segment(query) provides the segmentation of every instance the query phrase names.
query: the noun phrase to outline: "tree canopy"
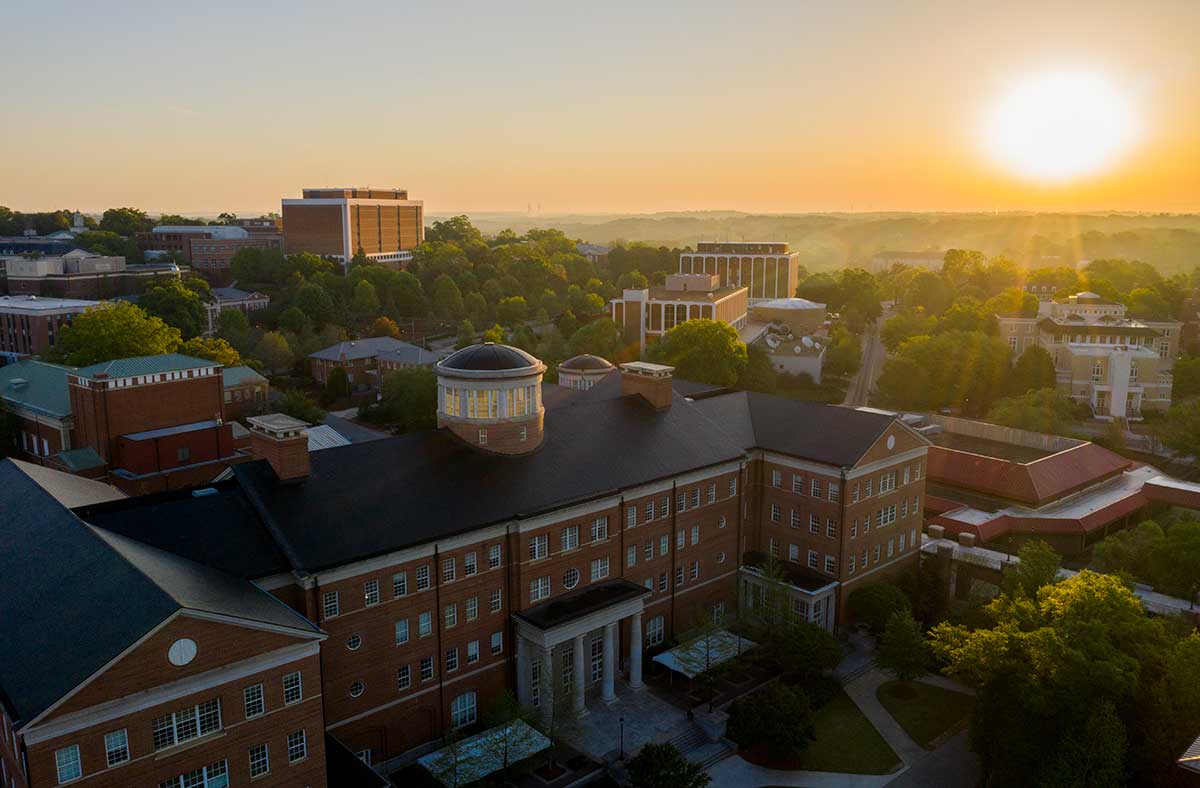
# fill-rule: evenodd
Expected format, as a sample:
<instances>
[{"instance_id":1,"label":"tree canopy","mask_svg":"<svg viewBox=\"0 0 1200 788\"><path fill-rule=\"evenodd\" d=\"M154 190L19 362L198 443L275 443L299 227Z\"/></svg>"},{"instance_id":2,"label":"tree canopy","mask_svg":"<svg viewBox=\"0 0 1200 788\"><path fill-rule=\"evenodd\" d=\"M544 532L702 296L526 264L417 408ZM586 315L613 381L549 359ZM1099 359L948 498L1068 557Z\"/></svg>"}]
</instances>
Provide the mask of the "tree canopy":
<instances>
[{"instance_id":1,"label":"tree canopy","mask_svg":"<svg viewBox=\"0 0 1200 788\"><path fill-rule=\"evenodd\" d=\"M699 318L676 325L651 346L647 354L651 361L675 367L675 375L683 379L723 386L734 386L748 363L748 354L745 344L740 341L737 330L727 323Z\"/></svg>"},{"instance_id":2,"label":"tree canopy","mask_svg":"<svg viewBox=\"0 0 1200 788\"><path fill-rule=\"evenodd\" d=\"M89 308L75 317L69 325L62 328L57 343L47 351L47 359L72 366L85 366L121 358L169 353L174 352L181 346L180 330L166 324L161 318L149 315L136 305L122 301L102 303Z\"/></svg>"}]
</instances>

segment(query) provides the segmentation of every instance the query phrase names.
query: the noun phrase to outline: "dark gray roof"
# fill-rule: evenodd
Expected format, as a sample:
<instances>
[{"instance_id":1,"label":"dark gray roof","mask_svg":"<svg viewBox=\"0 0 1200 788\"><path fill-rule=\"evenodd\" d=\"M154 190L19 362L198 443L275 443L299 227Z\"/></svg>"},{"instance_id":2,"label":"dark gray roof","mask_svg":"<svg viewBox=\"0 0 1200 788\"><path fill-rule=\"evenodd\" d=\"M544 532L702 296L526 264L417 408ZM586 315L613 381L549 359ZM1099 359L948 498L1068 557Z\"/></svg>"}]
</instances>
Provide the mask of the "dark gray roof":
<instances>
[{"instance_id":1,"label":"dark gray roof","mask_svg":"<svg viewBox=\"0 0 1200 788\"><path fill-rule=\"evenodd\" d=\"M726 394L696 399L693 405L737 436L745 449L760 448L839 467L851 467L866 453L896 418L892 415L802 401L754 392L731 392Z\"/></svg>"},{"instance_id":2,"label":"dark gray roof","mask_svg":"<svg viewBox=\"0 0 1200 788\"><path fill-rule=\"evenodd\" d=\"M73 368L38 361L23 360L0 367L0 397L14 405L61 419L72 415L68 391L67 375ZM16 384L12 381L25 381Z\"/></svg>"},{"instance_id":3,"label":"dark gray roof","mask_svg":"<svg viewBox=\"0 0 1200 788\"><path fill-rule=\"evenodd\" d=\"M324 734L326 766L326 775L329 785L339 788L389 788L393 785L366 764L331 734L327 732Z\"/></svg>"},{"instance_id":4,"label":"dark gray roof","mask_svg":"<svg viewBox=\"0 0 1200 788\"><path fill-rule=\"evenodd\" d=\"M115 378L144 375L211 367L222 367L218 362L175 353L133 357L117 359L80 368L74 371L76 375L86 378L93 378L98 374L105 374L111 378Z\"/></svg>"},{"instance_id":5,"label":"dark gray roof","mask_svg":"<svg viewBox=\"0 0 1200 788\"><path fill-rule=\"evenodd\" d=\"M311 455L311 475L301 484L279 485L265 460L237 465L232 470L298 568L313 571L419 544L488 525L601 497L633 486L743 457L743 448L680 396L669 409L656 412L635 395L550 409L545 414L545 440L540 450L521 457L502 457L479 452L444 431L425 431L367 443L328 449Z\"/></svg>"},{"instance_id":6,"label":"dark gray roof","mask_svg":"<svg viewBox=\"0 0 1200 788\"><path fill-rule=\"evenodd\" d=\"M536 366L541 362L530 354L518 348L502 344L490 343L483 343L462 348L441 361L438 366L453 370L494 371L523 369Z\"/></svg>"},{"instance_id":7,"label":"dark gray roof","mask_svg":"<svg viewBox=\"0 0 1200 788\"><path fill-rule=\"evenodd\" d=\"M0 672L0 689L14 717L23 723L37 716L178 610L187 608L315 632L317 627L248 582L82 522L11 462L0 460Z\"/></svg>"},{"instance_id":8,"label":"dark gray roof","mask_svg":"<svg viewBox=\"0 0 1200 788\"><path fill-rule=\"evenodd\" d=\"M548 629L582 617L611 605L651 594L646 587L622 578L601 583L589 585L513 614L541 629Z\"/></svg>"},{"instance_id":9,"label":"dark gray roof","mask_svg":"<svg viewBox=\"0 0 1200 788\"><path fill-rule=\"evenodd\" d=\"M422 350L415 346L392 337L385 336L343 341L313 353L308 357L324 360L337 362L342 360L343 356L348 360L371 358L383 353L394 352L400 352L409 353Z\"/></svg>"},{"instance_id":10,"label":"dark gray roof","mask_svg":"<svg viewBox=\"0 0 1200 788\"><path fill-rule=\"evenodd\" d=\"M571 370L609 370L614 369L614 365L605 359L601 357L589 354L582 354L571 357L562 362L558 367Z\"/></svg>"}]
</instances>

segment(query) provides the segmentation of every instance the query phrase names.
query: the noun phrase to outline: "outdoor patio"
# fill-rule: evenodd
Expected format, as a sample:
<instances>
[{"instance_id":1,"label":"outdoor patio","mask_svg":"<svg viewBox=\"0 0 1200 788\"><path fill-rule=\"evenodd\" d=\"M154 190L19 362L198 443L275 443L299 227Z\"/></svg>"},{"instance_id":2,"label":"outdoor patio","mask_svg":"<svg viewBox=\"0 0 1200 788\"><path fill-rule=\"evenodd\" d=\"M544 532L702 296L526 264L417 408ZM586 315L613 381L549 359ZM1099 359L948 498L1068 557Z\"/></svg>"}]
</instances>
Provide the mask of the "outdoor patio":
<instances>
[{"instance_id":1,"label":"outdoor patio","mask_svg":"<svg viewBox=\"0 0 1200 788\"><path fill-rule=\"evenodd\" d=\"M562 738L573 747L600 760L619 758L622 743L620 719L624 719L624 749L627 756L647 742L666 741L687 730L690 724L686 712L660 697L654 690L648 687L636 691L619 682L616 686L617 700L610 704L595 702L589 704L587 715L564 724L561 734Z\"/></svg>"}]
</instances>

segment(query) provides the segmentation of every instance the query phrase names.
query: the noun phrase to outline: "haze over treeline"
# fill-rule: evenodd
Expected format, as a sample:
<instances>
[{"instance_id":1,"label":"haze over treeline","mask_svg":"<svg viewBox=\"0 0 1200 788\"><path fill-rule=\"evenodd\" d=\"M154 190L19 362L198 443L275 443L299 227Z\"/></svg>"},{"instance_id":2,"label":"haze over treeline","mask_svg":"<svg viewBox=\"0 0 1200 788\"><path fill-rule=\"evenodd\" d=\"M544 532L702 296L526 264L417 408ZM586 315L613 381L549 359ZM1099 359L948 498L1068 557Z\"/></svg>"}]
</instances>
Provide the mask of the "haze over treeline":
<instances>
[{"instance_id":1,"label":"haze over treeline","mask_svg":"<svg viewBox=\"0 0 1200 788\"><path fill-rule=\"evenodd\" d=\"M520 234L531 228L559 228L569 236L595 243L638 242L669 246L691 246L705 240L788 240L810 270L826 270L865 264L879 252L942 250L950 248L978 249L988 255L1004 255L1032 268L1074 264L1081 260L1117 257L1149 261L1166 274L1190 270L1200 262L1200 214L1079 213L885 213L755 214L732 211L708 211L643 214L567 214L532 216L516 213L473 213L470 220L484 233L493 234L509 228ZM428 219L442 218L435 211Z\"/></svg>"}]
</instances>

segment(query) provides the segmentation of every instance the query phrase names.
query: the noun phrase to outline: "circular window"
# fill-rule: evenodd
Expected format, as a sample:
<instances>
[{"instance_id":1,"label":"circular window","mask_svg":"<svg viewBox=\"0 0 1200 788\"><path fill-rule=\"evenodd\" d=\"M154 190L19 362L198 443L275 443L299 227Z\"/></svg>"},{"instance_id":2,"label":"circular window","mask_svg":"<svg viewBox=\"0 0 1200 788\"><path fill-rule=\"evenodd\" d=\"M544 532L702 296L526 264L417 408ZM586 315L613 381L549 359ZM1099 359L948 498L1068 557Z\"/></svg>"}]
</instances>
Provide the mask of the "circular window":
<instances>
[{"instance_id":1,"label":"circular window","mask_svg":"<svg viewBox=\"0 0 1200 788\"><path fill-rule=\"evenodd\" d=\"M358 698L364 693L364 684L360 681L355 681L350 688L349 693L352 698Z\"/></svg>"},{"instance_id":2,"label":"circular window","mask_svg":"<svg viewBox=\"0 0 1200 788\"><path fill-rule=\"evenodd\" d=\"M726 527L727 521L725 516L720 516L718 524L718 528L722 529Z\"/></svg>"},{"instance_id":3,"label":"circular window","mask_svg":"<svg viewBox=\"0 0 1200 788\"><path fill-rule=\"evenodd\" d=\"M573 567L565 572L563 579L563 584L566 589L573 589L579 582L580 578L580 574L578 570Z\"/></svg>"},{"instance_id":4,"label":"circular window","mask_svg":"<svg viewBox=\"0 0 1200 788\"><path fill-rule=\"evenodd\" d=\"M886 444L888 450L892 450L895 445L895 436L889 434Z\"/></svg>"},{"instance_id":5,"label":"circular window","mask_svg":"<svg viewBox=\"0 0 1200 788\"><path fill-rule=\"evenodd\" d=\"M724 563L727 557L725 552L720 552L717 559L717 563Z\"/></svg>"},{"instance_id":6,"label":"circular window","mask_svg":"<svg viewBox=\"0 0 1200 788\"><path fill-rule=\"evenodd\" d=\"M348 639L346 645L349 650L354 651L358 649L362 644L362 638L357 634L352 634Z\"/></svg>"},{"instance_id":7,"label":"circular window","mask_svg":"<svg viewBox=\"0 0 1200 788\"><path fill-rule=\"evenodd\" d=\"M192 639L184 638L176 641L169 647L168 656L170 663L176 666L183 666L189 664L195 657L197 653L197 645Z\"/></svg>"}]
</instances>

